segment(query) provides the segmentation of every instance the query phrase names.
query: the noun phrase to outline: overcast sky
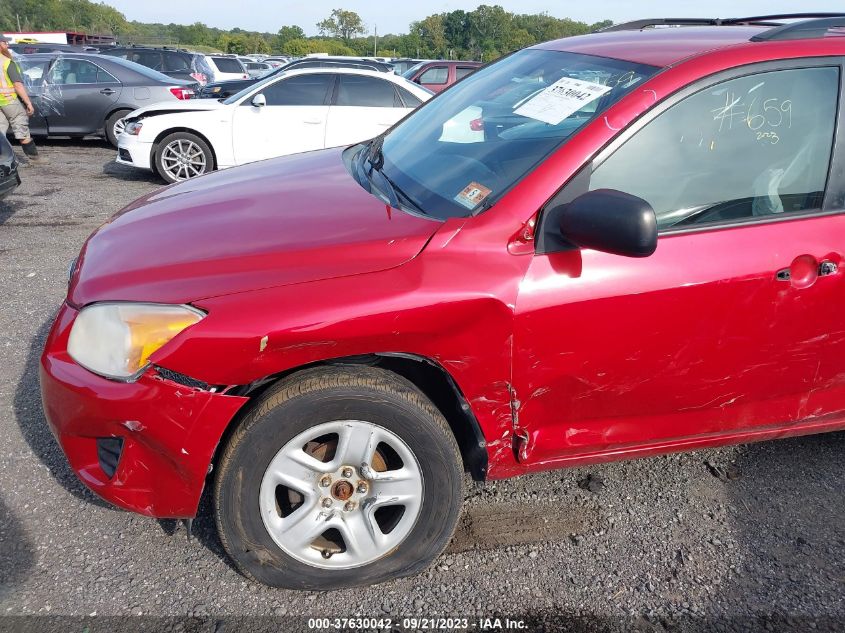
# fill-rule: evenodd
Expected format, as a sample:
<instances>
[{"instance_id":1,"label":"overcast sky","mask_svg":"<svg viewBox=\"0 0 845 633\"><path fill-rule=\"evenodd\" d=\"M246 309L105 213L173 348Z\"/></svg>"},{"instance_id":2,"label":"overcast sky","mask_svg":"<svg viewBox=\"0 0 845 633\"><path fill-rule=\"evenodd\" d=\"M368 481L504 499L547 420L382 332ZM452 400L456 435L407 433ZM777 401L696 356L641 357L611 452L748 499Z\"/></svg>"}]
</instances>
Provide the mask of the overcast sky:
<instances>
[{"instance_id":1,"label":"overcast sky","mask_svg":"<svg viewBox=\"0 0 845 633\"><path fill-rule=\"evenodd\" d=\"M309 35L317 35L316 23L329 16L333 8L342 8L358 12L371 34L375 25L380 33L406 33L410 23L432 14L460 9L471 10L481 4L500 5L509 11L517 13L537 13L546 12L555 17L566 17L591 23L606 19L616 22L640 18L665 17L730 17L807 11L806 0L710 0L706 2L687 0L580 0L576 2L539 0L490 0L486 2L453 0L403 0L391 2L386 0L318 0L273 2L268 0L203 0L191 2L175 2L171 0L105 0L106 4L116 7L131 21L191 24L200 21L209 26L230 29L235 27L262 32L277 32L282 25L299 25ZM813 0L812 11L843 11L842 1Z\"/></svg>"}]
</instances>

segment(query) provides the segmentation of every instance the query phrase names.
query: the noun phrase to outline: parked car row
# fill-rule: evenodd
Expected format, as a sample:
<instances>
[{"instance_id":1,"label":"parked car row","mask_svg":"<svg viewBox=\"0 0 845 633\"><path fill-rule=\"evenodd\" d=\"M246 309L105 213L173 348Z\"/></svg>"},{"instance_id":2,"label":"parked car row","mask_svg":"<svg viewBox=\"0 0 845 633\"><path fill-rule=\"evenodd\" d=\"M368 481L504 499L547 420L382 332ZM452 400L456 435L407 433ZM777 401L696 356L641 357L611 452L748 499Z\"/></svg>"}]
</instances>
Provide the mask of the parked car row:
<instances>
[{"instance_id":1,"label":"parked car row","mask_svg":"<svg viewBox=\"0 0 845 633\"><path fill-rule=\"evenodd\" d=\"M279 87L273 87L276 80L301 70L358 70L377 75L379 79L370 79L375 91L364 100L360 91L347 104L343 103L346 88L335 87L318 103L296 104L339 108L345 106L385 108L412 108L479 67L475 62L434 61L420 62L402 76L395 74L390 64L372 59L322 56L296 59L274 69L266 62L247 62L263 74L242 72L243 63L234 56L203 55L180 50L143 47L113 47L102 53L57 52L20 55L18 60L37 111L29 122L33 135L54 136L103 135L115 147L124 128L123 119L135 110L145 108L144 119L154 112L184 116L187 111L207 112L215 108L197 103L187 106L178 103L198 97L209 99L214 103L250 90L260 82L271 80L265 87L268 91L267 113L262 118L266 125L279 106L289 107L295 104L275 101ZM339 136L335 125L322 115L302 124L307 131L288 132L286 144L268 155L279 155L331 145ZM155 162L160 137L143 142L151 142L157 147L145 160L136 156L137 148L128 142L120 161L157 170L167 181L188 178L184 170L178 175ZM233 147L219 155L202 131L188 125L187 130L206 139L199 146L206 153L200 173L245 162L234 158ZM389 116L381 109L375 122L364 117L355 135L359 140L382 131L371 126L376 124L388 127L402 117L397 109ZM287 131L303 118L284 114ZM320 143L300 144L299 137L320 138ZM329 118L333 120L340 116L339 111ZM135 126L136 136L142 128Z\"/></svg>"}]
</instances>

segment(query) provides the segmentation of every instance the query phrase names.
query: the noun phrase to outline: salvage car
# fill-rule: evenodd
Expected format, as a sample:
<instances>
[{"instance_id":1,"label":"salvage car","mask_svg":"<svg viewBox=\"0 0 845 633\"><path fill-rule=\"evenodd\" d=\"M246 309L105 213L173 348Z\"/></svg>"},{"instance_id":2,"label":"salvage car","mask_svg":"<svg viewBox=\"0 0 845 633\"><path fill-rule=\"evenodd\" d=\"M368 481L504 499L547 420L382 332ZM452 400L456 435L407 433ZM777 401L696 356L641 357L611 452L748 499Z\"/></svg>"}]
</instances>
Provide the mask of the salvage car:
<instances>
[{"instance_id":1,"label":"salvage car","mask_svg":"<svg viewBox=\"0 0 845 633\"><path fill-rule=\"evenodd\" d=\"M215 69L209 57L203 54L170 47L129 46L123 47L115 46L103 48L100 52L102 55L122 58L145 66L173 78L196 82L202 85L215 80Z\"/></svg>"},{"instance_id":2,"label":"salvage car","mask_svg":"<svg viewBox=\"0 0 845 633\"><path fill-rule=\"evenodd\" d=\"M826 36L845 27L844 15L785 22L787 16L678 22L651 19L524 49L481 69L369 142L256 163L165 188L134 202L92 234L72 268L67 292L40 359L41 389L48 423L81 482L109 502L147 516L192 519L207 484L221 543L242 574L271 586L323 590L369 584L420 572L447 546L461 513L463 470L484 481L549 469L845 429L845 342L839 322L845 279L845 162L842 100L845 38ZM443 128L457 121L484 133L452 141Z\"/></svg>"},{"instance_id":3,"label":"salvage car","mask_svg":"<svg viewBox=\"0 0 845 633\"><path fill-rule=\"evenodd\" d=\"M200 176L210 171L279 156L357 142L378 135L430 97L431 93L393 74L351 69L311 69L289 71L266 79L225 100L193 100L177 106L155 105L137 110L126 117L124 133L119 137L117 163L154 171L170 183Z\"/></svg>"},{"instance_id":4,"label":"salvage car","mask_svg":"<svg viewBox=\"0 0 845 633\"><path fill-rule=\"evenodd\" d=\"M123 59L92 54L51 53L20 56L17 60L36 111L29 123L31 134L38 136L69 136L104 135L112 145L117 146L117 137L123 130L123 117L146 104L159 104L173 106L179 102L193 97L198 84L168 77L144 66Z\"/></svg>"}]
</instances>

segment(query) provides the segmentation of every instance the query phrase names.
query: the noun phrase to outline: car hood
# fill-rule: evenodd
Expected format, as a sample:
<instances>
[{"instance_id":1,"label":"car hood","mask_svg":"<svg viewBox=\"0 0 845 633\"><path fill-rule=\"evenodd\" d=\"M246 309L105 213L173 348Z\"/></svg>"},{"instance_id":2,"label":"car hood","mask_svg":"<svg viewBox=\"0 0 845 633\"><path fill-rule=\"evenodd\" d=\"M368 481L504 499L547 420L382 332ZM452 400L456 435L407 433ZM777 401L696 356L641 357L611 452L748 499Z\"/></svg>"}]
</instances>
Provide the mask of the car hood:
<instances>
[{"instance_id":1,"label":"car hood","mask_svg":"<svg viewBox=\"0 0 845 633\"><path fill-rule=\"evenodd\" d=\"M210 110L214 110L227 107L226 105L216 99L204 99L197 98L193 99L166 101L143 107L136 110L129 114L127 118L141 118L158 114L181 112L192 112Z\"/></svg>"},{"instance_id":2,"label":"car hood","mask_svg":"<svg viewBox=\"0 0 845 633\"><path fill-rule=\"evenodd\" d=\"M95 231L84 245L71 280L68 301L78 307L94 302L124 300L169 303L186 303L208 297L329 278L373 272L397 266L418 255L441 223L391 208L366 191L349 175L342 161L342 149L335 148L279 158L234 168L163 188L131 204Z\"/></svg>"}]
</instances>

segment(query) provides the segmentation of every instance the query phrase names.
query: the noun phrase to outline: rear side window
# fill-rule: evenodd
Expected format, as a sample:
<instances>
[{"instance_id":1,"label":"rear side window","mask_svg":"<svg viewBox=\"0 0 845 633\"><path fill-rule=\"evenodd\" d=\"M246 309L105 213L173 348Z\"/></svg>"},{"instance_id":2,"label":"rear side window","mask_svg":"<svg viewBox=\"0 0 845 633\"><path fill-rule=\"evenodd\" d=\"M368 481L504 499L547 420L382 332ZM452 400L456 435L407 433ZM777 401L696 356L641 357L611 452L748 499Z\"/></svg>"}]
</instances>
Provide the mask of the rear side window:
<instances>
[{"instance_id":1,"label":"rear side window","mask_svg":"<svg viewBox=\"0 0 845 633\"><path fill-rule=\"evenodd\" d=\"M162 71L162 56L160 52L154 51L131 51L125 58L129 60L158 71Z\"/></svg>"},{"instance_id":2,"label":"rear side window","mask_svg":"<svg viewBox=\"0 0 845 633\"><path fill-rule=\"evenodd\" d=\"M119 83L116 78L106 71L100 68L97 73L97 83Z\"/></svg>"},{"instance_id":3,"label":"rear side window","mask_svg":"<svg viewBox=\"0 0 845 633\"><path fill-rule=\"evenodd\" d=\"M404 88L398 87L400 93L406 107L415 108L422 104L422 102L420 99Z\"/></svg>"},{"instance_id":4,"label":"rear side window","mask_svg":"<svg viewBox=\"0 0 845 633\"><path fill-rule=\"evenodd\" d=\"M459 80L478 69L474 67L465 67L457 66L456 69L456 80Z\"/></svg>"},{"instance_id":5,"label":"rear side window","mask_svg":"<svg viewBox=\"0 0 845 633\"><path fill-rule=\"evenodd\" d=\"M340 80L336 105L341 106L386 107L394 107L396 103L396 93L392 83L371 77L352 75L340 75Z\"/></svg>"},{"instance_id":6,"label":"rear side window","mask_svg":"<svg viewBox=\"0 0 845 633\"><path fill-rule=\"evenodd\" d=\"M332 84L334 75L328 74L316 74L314 75L301 75L277 82L265 88L261 91L264 95L268 106L307 106L324 105L328 88Z\"/></svg>"},{"instance_id":7,"label":"rear side window","mask_svg":"<svg viewBox=\"0 0 845 633\"><path fill-rule=\"evenodd\" d=\"M821 208L832 150L839 88L839 68L827 67L766 72L726 81L698 92L669 108L649 123L593 171L589 189L615 189L643 198L655 209L659 228L730 222Z\"/></svg>"},{"instance_id":8,"label":"rear side window","mask_svg":"<svg viewBox=\"0 0 845 633\"><path fill-rule=\"evenodd\" d=\"M191 68L189 63L189 59L184 56L176 54L164 54L164 70L172 72L184 72L191 73Z\"/></svg>"},{"instance_id":9,"label":"rear side window","mask_svg":"<svg viewBox=\"0 0 845 633\"><path fill-rule=\"evenodd\" d=\"M448 68L441 66L429 68L419 77L418 81L423 84L446 84L448 80Z\"/></svg>"},{"instance_id":10,"label":"rear side window","mask_svg":"<svg viewBox=\"0 0 845 633\"><path fill-rule=\"evenodd\" d=\"M241 64L237 59L222 57L211 57L212 62L216 67L218 71L225 73L234 73L243 74L244 70Z\"/></svg>"}]
</instances>

